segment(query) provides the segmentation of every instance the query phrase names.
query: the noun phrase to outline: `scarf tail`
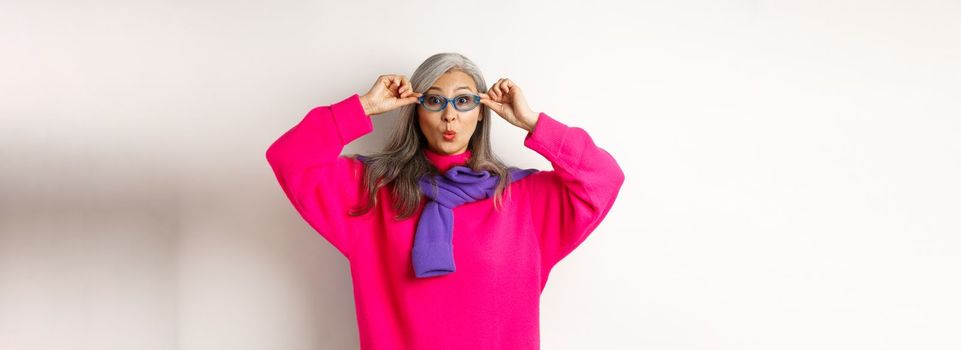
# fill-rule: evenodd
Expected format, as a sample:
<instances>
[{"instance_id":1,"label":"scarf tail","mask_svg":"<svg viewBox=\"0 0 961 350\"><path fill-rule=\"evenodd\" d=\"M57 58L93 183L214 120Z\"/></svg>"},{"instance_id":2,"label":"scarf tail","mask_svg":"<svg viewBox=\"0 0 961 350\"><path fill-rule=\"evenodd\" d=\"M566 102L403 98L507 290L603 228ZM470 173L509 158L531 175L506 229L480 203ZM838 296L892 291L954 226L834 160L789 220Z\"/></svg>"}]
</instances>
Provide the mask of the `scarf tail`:
<instances>
[{"instance_id":1,"label":"scarf tail","mask_svg":"<svg viewBox=\"0 0 961 350\"><path fill-rule=\"evenodd\" d=\"M429 201L420 215L415 234L411 257L415 276L422 278L450 274L456 270L453 254L453 208L467 202L472 202L490 197L493 193L499 178L490 175L488 171L475 172L465 166L455 166L442 176L438 175L434 177L437 187L432 187L427 176L420 180L422 193L428 197ZM534 169L523 169L511 168L508 178L511 183L538 171Z\"/></svg>"}]
</instances>

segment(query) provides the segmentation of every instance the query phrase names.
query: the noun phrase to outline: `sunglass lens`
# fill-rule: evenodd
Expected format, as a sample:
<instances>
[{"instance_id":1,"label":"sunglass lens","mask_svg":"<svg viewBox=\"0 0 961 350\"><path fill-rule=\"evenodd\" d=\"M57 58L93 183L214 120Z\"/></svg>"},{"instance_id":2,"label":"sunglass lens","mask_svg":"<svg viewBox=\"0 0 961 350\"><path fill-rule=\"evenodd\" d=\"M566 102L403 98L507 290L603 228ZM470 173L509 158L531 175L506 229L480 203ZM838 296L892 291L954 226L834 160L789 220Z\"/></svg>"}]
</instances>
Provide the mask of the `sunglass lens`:
<instances>
[{"instance_id":1,"label":"sunglass lens","mask_svg":"<svg viewBox=\"0 0 961 350\"><path fill-rule=\"evenodd\" d=\"M477 105L477 103L472 95L461 95L456 97L454 102L459 110L468 110L472 108Z\"/></svg>"},{"instance_id":2,"label":"sunglass lens","mask_svg":"<svg viewBox=\"0 0 961 350\"><path fill-rule=\"evenodd\" d=\"M425 95L423 105L427 108L433 110L438 110L442 108L445 101L441 96L435 95L429 94L431 95Z\"/></svg>"}]
</instances>

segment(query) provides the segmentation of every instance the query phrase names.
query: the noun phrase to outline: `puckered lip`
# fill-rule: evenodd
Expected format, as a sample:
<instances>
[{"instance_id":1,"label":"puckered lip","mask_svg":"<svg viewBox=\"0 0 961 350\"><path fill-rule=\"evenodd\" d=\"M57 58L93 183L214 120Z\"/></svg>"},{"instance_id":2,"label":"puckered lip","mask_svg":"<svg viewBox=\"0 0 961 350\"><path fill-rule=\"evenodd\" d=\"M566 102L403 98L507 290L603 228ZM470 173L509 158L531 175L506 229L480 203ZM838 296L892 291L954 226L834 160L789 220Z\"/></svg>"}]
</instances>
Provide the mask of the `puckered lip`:
<instances>
[{"instance_id":1,"label":"puckered lip","mask_svg":"<svg viewBox=\"0 0 961 350\"><path fill-rule=\"evenodd\" d=\"M447 130L443 132L443 134L448 135L456 135L456 131L451 130Z\"/></svg>"}]
</instances>

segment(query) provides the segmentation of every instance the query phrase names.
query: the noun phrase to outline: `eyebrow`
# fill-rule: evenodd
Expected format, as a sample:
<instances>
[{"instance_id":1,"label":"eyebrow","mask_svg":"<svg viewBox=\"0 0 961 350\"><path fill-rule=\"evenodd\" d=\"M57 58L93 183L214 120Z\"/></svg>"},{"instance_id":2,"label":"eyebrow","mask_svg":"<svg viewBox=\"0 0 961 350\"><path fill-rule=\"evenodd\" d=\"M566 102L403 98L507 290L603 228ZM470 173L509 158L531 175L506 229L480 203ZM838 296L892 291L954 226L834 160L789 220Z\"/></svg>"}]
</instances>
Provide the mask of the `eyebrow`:
<instances>
[{"instance_id":1,"label":"eyebrow","mask_svg":"<svg viewBox=\"0 0 961 350\"><path fill-rule=\"evenodd\" d=\"M461 86L454 90L456 91L462 89L466 89L470 91L469 87L465 86ZM441 88L436 86L433 86L429 88L428 91L434 89L441 90Z\"/></svg>"}]
</instances>

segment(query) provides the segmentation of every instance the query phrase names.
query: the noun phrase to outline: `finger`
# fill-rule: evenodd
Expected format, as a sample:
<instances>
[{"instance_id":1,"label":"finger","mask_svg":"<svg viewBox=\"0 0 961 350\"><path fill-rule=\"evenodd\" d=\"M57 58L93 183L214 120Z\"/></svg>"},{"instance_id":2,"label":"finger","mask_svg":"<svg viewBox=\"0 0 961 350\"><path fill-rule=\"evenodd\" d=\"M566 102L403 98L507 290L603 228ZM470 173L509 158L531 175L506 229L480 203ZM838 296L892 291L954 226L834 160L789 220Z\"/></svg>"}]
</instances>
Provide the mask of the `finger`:
<instances>
[{"instance_id":1,"label":"finger","mask_svg":"<svg viewBox=\"0 0 961 350\"><path fill-rule=\"evenodd\" d=\"M523 95L523 91L520 86L515 83L516 82L511 81L510 83L511 89L515 95Z\"/></svg>"},{"instance_id":2,"label":"finger","mask_svg":"<svg viewBox=\"0 0 961 350\"><path fill-rule=\"evenodd\" d=\"M418 97L416 96L411 96L413 97L409 97L402 100L404 105L416 103L418 101Z\"/></svg>"},{"instance_id":3,"label":"finger","mask_svg":"<svg viewBox=\"0 0 961 350\"><path fill-rule=\"evenodd\" d=\"M521 91L519 86L514 82L508 79L507 78L506 83L508 87L511 95L514 96L518 95Z\"/></svg>"},{"instance_id":4,"label":"finger","mask_svg":"<svg viewBox=\"0 0 961 350\"><path fill-rule=\"evenodd\" d=\"M481 102L482 103L491 107L498 107L503 105L504 104L495 100L489 99L483 99L482 97Z\"/></svg>"},{"instance_id":5,"label":"finger","mask_svg":"<svg viewBox=\"0 0 961 350\"><path fill-rule=\"evenodd\" d=\"M523 91L519 86L515 85L512 88L514 99L523 101L525 98Z\"/></svg>"},{"instance_id":6,"label":"finger","mask_svg":"<svg viewBox=\"0 0 961 350\"><path fill-rule=\"evenodd\" d=\"M410 81L406 77L402 75L400 78L401 80L401 86L400 91L403 92L410 91L411 87L411 85Z\"/></svg>"},{"instance_id":7,"label":"finger","mask_svg":"<svg viewBox=\"0 0 961 350\"><path fill-rule=\"evenodd\" d=\"M496 102L491 100L481 100L482 105L483 104L492 110L499 114L501 113L502 104Z\"/></svg>"}]
</instances>

